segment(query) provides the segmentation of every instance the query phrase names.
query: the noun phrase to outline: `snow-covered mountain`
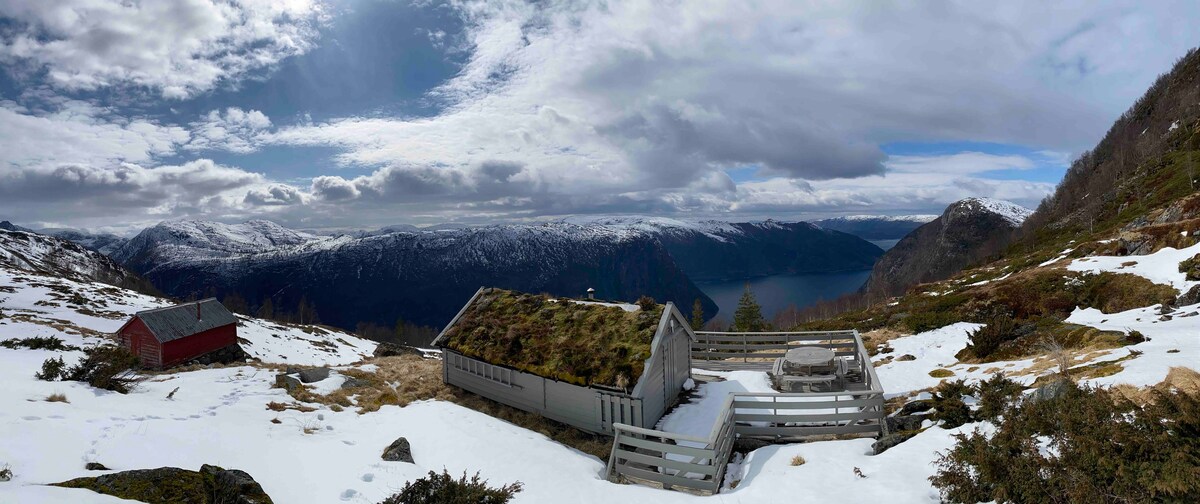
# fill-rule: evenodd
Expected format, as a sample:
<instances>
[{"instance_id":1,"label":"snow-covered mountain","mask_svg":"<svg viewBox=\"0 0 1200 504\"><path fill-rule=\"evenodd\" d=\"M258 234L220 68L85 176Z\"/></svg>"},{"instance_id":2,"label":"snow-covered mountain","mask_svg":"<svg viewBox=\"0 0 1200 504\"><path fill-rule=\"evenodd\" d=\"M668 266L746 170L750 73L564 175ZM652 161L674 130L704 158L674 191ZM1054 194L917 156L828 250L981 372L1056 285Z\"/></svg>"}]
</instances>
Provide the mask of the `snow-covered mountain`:
<instances>
[{"instance_id":1,"label":"snow-covered mountain","mask_svg":"<svg viewBox=\"0 0 1200 504\"><path fill-rule=\"evenodd\" d=\"M813 221L812 223L822 228L839 231L857 236L866 240L898 240L918 227L935 219L937 215L914 215L892 216L864 215L852 215Z\"/></svg>"},{"instance_id":2,"label":"snow-covered mountain","mask_svg":"<svg viewBox=\"0 0 1200 504\"><path fill-rule=\"evenodd\" d=\"M985 198L967 198L950 205L942 215L908 234L878 260L863 290L871 294L894 295L903 293L909 286L948 278L965 267L998 251L1012 239L1014 232L1033 211L1010 202Z\"/></svg>"},{"instance_id":3,"label":"snow-covered mountain","mask_svg":"<svg viewBox=\"0 0 1200 504\"><path fill-rule=\"evenodd\" d=\"M213 257L226 257L275 251L321 239L317 236L288 229L269 221L254 220L239 224L225 224L216 222L195 220L167 221L146 229L110 254L114 259L136 271L144 272L156 266L178 260L190 260Z\"/></svg>"},{"instance_id":4,"label":"snow-covered mountain","mask_svg":"<svg viewBox=\"0 0 1200 504\"><path fill-rule=\"evenodd\" d=\"M110 255L126 243L128 239L109 233L94 233L81 230L61 228L46 228L35 231L38 233L71 241L90 249L106 255Z\"/></svg>"},{"instance_id":5,"label":"snow-covered mountain","mask_svg":"<svg viewBox=\"0 0 1200 504\"><path fill-rule=\"evenodd\" d=\"M101 282L113 285L133 286L138 280L136 276L105 255L68 240L31 232L0 229L0 264L11 268L81 280Z\"/></svg>"}]
</instances>

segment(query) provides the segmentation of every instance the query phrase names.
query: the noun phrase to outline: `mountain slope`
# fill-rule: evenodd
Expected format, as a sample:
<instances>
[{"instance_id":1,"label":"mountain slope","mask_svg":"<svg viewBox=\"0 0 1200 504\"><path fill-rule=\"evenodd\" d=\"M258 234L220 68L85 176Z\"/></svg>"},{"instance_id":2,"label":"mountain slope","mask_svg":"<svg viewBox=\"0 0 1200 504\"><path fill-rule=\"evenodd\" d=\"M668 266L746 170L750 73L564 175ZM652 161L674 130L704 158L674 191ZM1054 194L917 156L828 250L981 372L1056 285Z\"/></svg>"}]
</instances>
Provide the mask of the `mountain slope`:
<instances>
[{"instance_id":1,"label":"mountain slope","mask_svg":"<svg viewBox=\"0 0 1200 504\"><path fill-rule=\"evenodd\" d=\"M126 243L129 240L110 233L92 233L80 230L70 229L47 228L38 230L37 233L55 237L71 241L81 245L88 249L96 251L106 255L110 255Z\"/></svg>"},{"instance_id":2,"label":"mountain slope","mask_svg":"<svg viewBox=\"0 0 1200 504\"><path fill-rule=\"evenodd\" d=\"M177 296L240 294L253 306L260 306L268 300L281 311L291 311L302 299L314 304L322 321L346 328L365 321L391 327L399 318L424 325L443 326L478 287L486 285L531 292L547 292L554 295L580 297L590 287L603 299L634 300L642 294L688 307L698 298L710 314L716 305L693 284L656 239L645 234L603 226L562 223L496 226L450 231L397 232L379 236L314 239L257 253L238 253L224 241L180 234L178 222L145 230L121 251L162 290ZM219 237L226 235L217 223L191 223L188 230L216 230Z\"/></svg>"},{"instance_id":3,"label":"mountain slope","mask_svg":"<svg viewBox=\"0 0 1200 504\"><path fill-rule=\"evenodd\" d=\"M1001 250L1015 230L1032 211L1009 202L984 198L968 198L950 205L941 216L911 232L881 257L875 265L863 290L873 296L890 296L902 294L909 286L948 278L967 266Z\"/></svg>"},{"instance_id":4,"label":"mountain slope","mask_svg":"<svg viewBox=\"0 0 1200 504\"><path fill-rule=\"evenodd\" d=\"M788 223L770 220L759 222L735 223L709 220L692 222L666 218L634 217L608 217L604 218L576 218L569 221L639 232L652 236L663 244L679 266L691 279L698 281L743 279L785 273L823 273L869 270L883 251L876 246L849 234L822 229L805 222Z\"/></svg>"},{"instance_id":5,"label":"mountain slope","mask_svg":"<svg viewBox=\"0 0 1200 504\"><path fill-rule=\"evenodd\" d=\"M28 271L80 280L101 282L112 285L134 288L146 288L145 282L107 256L70 241L54 237L29 232L0 229L0 265Z\"/></svg>"},{"instance_id":6,"label":"mountain slope","mask_svg":"<svg viewBox=\"0 0 1200 504\"><path fill-rule=\"evenodd\" d=\"M318 240L316 236L291 230L269 221L256 220L234 225L203 221L179 220L164 222L146 229L114 251L111 256L120 263L136 271L145 272L158 265L180 259L187 260L209 257L228 257L236 255L261 253Z\"/></svg>"}]
</instances>

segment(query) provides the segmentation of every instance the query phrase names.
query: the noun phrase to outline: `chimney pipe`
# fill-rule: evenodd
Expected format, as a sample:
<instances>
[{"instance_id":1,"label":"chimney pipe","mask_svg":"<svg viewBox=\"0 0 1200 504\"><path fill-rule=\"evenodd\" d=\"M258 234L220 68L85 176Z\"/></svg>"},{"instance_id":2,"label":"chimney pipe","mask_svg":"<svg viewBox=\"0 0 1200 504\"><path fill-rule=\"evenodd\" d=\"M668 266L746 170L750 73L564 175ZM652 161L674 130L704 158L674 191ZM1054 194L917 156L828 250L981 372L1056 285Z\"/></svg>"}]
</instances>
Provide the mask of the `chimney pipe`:
<instances>
[{"instance_id":1,"label":"chimney pipe","mask_svg":"<svg viewBox=\"0 0 1200 504\"><path fill-rule=\"evenodd\" d=\"M587 298L591 300L595 300L595 289L589 287L587 290Z\"/></svg>"},{"instance_id":2,"label":"chimney pipe","mask_svg":"<svg viewBox=\"0 0 1200 504\"><path fill-rule=\"evenodd\" d=\"M201 301L197 301L196 304L196 318L198 321L201 320Z\"/></svg>"}]
</instances>

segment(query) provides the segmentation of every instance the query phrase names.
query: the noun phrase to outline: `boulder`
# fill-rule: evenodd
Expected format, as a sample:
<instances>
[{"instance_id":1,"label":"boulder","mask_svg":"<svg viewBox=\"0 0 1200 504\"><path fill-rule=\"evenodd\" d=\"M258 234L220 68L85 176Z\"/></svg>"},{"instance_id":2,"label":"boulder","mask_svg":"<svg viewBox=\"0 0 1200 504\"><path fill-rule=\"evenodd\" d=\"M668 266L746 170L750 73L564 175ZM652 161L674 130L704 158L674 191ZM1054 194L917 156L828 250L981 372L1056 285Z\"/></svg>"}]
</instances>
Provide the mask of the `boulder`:
<instances>
[{"instance_id":1,"label":"boulder","mask_svg":"<svg viewBox=\"0 0 1200 504\"><path fill-rule=\"evenodd\" d=\"M419 357L423 356L423 352L419 348L396 343L380 342L372 355L375 357L385 357L407 355L414 355Z\"/></svg>"},{"instance_id":2,"label":"boulder","mask_svg":"<svg viewBox=\"0 0 1200 504\"><path fill-rule=\"evenodd\" d=\"M916 357L910 354L905 354L900 356L895 360L902 361L912 361L916 360Z\"/></svg>"},{"instance_id":3,"label":"boulder","mask_svg":"<svg viewBox=\"0 0 1200 504\"><path fill-rule=\"evenodd\" d=\"M120 498L155 504L273 504L271 499L247 473L237 470L227 470L214 466L204 465L199 472L171 467L125 471L93 477L79 478L55 484L60 487L87 489L95 492Z\"/></svg>"},{"instance_id":4,"label":"boulder","mask_svg":"<svg viewBox=\"0 0 1200 504\"><path fill-rule=\"evenodd\" d=\"M302 385L301 379L295 376L288 374L280 374L276 376L275 386L286 390L289 394L303 386Z\"/></svg>"},{"instance_id":5,"label":"boulder","mask_svg":"<svg viewBox=\"0 0 1200 504\"><path fill-rule=\"evenodd\" d=\"M246 472L234 469L226 470L220 467L205 464L201 468L200 473L205 476L205 481L209 491L210 503L249 504L272 504L272 500L264 491L261 486Z\"/></svg>"},{"instance_id":6,"label":"boulder","mask_svg":"<svg viewBox=\"0 0 1200 504\"><path fill-rule=\"evenodd\" d=\"M85 465L85 469L91 471L106 471L110 469L100 463L96 462L89 462Z\"/></svg>"},{"instance_id":7,"label":"boulder","mask_svg":"<svg viewBox=\"0 0 1200 504\"><path fill-rule=\"evenodd\" d=\"M348 389L362 387L369 385L367 381L358 379L354 377L344 375L345 379L340 387L340 388L344 389Z\"/></svg>"},{"instance_id":8,"label":"boulder","mask_svg":"<svg viewBox=\"0 0 1200 504\"><path fill-rule=\"evenodd\" d=\"M872 444L873 453L877 455L911 438L917 434L917 431L913 431L903 431L888 435L881 438Z\"/></svg>"},{"instance_id":9,"label":"boulder","mask_svg":"<svg viewBox=\"0 0 1200 504\"><path fill-rule=\"evenodd\" d=\"M1062 378L1058 378L1037 388L1029 397L1032 401L1038 401L1055 399L1062 396L1075 386L1073 382L1067 379Z\"/></svg>"},{"instance_id":10,"label":"boulder","mask_svg":"<svg viewBox=\"0 0 1200 504\"><path fill-rule=\"evenodd\" d=\"M1196 285L1186 292L1180 295L1176 301L1176 306L1186 306L1200 303L1200 285Z\"/></svg>"},{"instance_id":11,"label":"boulder","mask_svg":"<svg viewBox=\"0 0 1200 504\"><path fill-rule=\"evenodd\" d=\"M400 437L385 449L381 456L382 460L389 461L397 461L411 463L415 463L412 457L410 445L406 438Z\"/></svg>"},{"instance_id":12,"label":"boulder","mask_svg":"<svg viewBox=\"0 0 1200 504\"><path fill-rule=\"evenodd\" d=\"M301 370L299 373L300 380L304 383L311 383L324 380L329 377L330 369L325 367L320 368L312 368Z\"/></svg>"},{"instance_id":13,"label":"boulder","mask_svg":"<svg viewBox=\"0 0 1200 504\"><path fill-rule=\"evenodd\" d=\"M897 414L899 416L908 416L929 411L933 409L933 405L932 401L926 400L918 400L905 403L905 404Z\"/></svg>"},{"instance_id":14,"label":"boulder","mask_svg":"<svg viewBox=\"0 0 1200 504\"><path fill-rule=\"evenodd\" d=\"M885 418L887 432L892 433L896 433L904 431L917 430L921 427L923 421L927 419L927 415L894 415Z\"/></svg>"}]
</instances>

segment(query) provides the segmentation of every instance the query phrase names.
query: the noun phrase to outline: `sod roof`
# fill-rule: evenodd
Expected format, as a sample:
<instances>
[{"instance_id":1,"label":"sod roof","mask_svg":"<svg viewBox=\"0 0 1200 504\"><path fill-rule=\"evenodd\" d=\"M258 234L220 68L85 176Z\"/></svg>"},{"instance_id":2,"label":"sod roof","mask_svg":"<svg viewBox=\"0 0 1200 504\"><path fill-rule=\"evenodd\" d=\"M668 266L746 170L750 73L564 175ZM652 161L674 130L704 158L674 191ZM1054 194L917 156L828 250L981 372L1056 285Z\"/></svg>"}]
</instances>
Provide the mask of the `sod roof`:
<instances>
[{"instance_id":1,"label":"sod roof","mask_svg":"<svg viewBox=\"0 0 1200 504\"><path fill-rule=\"evenodd\" d=\"M651 354L651 343L665 307L647 298L631 311L630 306L578 301L497 289L485 289L444 334L443 346L467 356L548 378L580 385L598 385L632 387L640 379L644 364Z\"/></svg>"}]
</instances>

